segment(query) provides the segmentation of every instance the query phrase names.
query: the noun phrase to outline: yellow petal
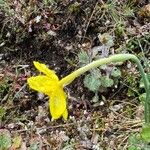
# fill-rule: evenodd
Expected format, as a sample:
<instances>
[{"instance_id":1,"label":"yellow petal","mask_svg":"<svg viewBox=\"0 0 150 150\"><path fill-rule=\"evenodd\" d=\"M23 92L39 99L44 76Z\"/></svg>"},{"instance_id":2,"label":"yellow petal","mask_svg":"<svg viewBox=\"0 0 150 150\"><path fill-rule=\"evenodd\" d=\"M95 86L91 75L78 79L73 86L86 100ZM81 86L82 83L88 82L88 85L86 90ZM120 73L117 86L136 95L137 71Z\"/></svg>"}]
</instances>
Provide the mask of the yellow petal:
<instances>
[{"instance_id":1,"label":"yellow petal","mask_svg":"<svg viewBox=\"0 0 150 150\"><path fill-rule=\"evenodd\" d=\"M35 61L33 62L35 67L41 72L48 76L50 79L58 81L59 80L57 76L53 70L48 69L46 65Z\"/></svg>"},{"instance_id":2,"label":"yellow petal","mask_svg":"<svg viewBox=\"0 0 150 150\"><path fill-rule=\"evenodd\" d=\"M62 88L61 89L58 85L58 87L50 96L50 104L49 102L50 107L50 111L52 118L53 119L57 119L61 117L65 111L66 109L66 95ZM66 118L66 115L65 116Z\"/></svg>"},{"instance_id":3,"label":"yellow petal","mask_svg":"<svg viewBox=\"0 0 150 150\"><path fill-rule=\"evenodd\" d=\"M28 78L28 79L27 81L30 87L31 88L37 91L42 92L48 95L56 88L57 85L58 87L58 82L52 80L51 81L49 77L40 75L38 76L32 77Z\"/></svg>"},{"instance_id":4,"label":"yellow petal","mask_svg":"<svg viewBox=\"0 0 150 150\"><path fill-rule=\"evenodd\" d=\"M63 116L64 120L67 120L68 116L68 112L66 108L65 110L62 116Z\"/></svg>"}]
</instances>

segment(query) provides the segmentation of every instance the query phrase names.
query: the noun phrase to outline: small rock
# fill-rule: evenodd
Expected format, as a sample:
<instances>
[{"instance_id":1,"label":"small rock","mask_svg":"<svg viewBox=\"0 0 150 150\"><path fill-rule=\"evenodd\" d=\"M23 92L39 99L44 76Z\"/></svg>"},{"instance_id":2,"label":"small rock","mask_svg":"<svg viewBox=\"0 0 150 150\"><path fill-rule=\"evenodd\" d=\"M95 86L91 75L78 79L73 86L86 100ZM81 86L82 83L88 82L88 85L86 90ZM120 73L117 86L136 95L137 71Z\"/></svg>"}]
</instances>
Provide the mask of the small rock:
<instances>
[{"instance_id":1,"label":"small rock","mask_svg":"<svg viewBox=\"0 0 150 150\"><path fill-rule=\"evenodd\" d=\"M114 112L118 111L124 107L120 104L117 105L115 105L111 107L110 106L110 110L114 111Z\"/></svg>"},{"instance_id":2,"label":"small rock","mask_svg":"<svg viewBox=\"0 0 150 150\"><path fill-rule=\"evenodd\" d=\"M56 36L57 35L56 32L52 31L54 30L50 30L46 33L51 36Z\"/></svg>"},{"instance_id":3,"label":"small rock","mask_svg":"<svg viewBox=\"0 0 150 150\"><path fill-rule=\"evenodd\" d=\"M44 98L44 94L42 93L38 93L38 100L42 100Z\"/></svg>"}]
</instances>

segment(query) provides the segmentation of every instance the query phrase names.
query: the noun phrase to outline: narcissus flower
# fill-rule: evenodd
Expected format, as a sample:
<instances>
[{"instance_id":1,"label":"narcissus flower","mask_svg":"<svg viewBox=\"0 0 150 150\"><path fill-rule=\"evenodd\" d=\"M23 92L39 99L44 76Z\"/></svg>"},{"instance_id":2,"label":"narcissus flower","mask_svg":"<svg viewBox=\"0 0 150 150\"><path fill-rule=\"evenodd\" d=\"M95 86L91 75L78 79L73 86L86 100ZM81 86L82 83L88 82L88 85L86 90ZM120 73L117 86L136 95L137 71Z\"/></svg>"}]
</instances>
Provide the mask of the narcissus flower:
<instances>
[{"instance_id":1,"label":"narcissus flower","mask_svg":"<svg viewBox=\"0 0 150 150\"><path fill-rule=\"evenodd\" d=\"M60 118L62 116L66 121L68 116L66 97L67 98L66 94L63 89L63 85L60 82L57 76L54 71L47 68L45 64L42 64L38 62L33 61L34 65L38 70L44 74L45 75L40 75L33 77L28 78L27 83L28 81L29 86L33 89L40 92L44 93L49 96L50 100L49 101L50 112L52 117L52 120Z\"/></svg>"},{"instance_id":2,"label":"narcissus flower","mask_svg":"<svg viewBox=\"0 0 150 150\"><path fill-rule=\"evenodd\" d=\"M50 106L50 111L53 120L56 119L60 118L62 116L66 121L68 116L66 97L67 97L63 89L63 87L71 83L74 79L78 77L82 74L90 70L91 69L98 67L101 65L103 65L111 63L122 62L127 60L131 60L136 63L139 69L142 76L145 87L145 88L147 95L146 94L147 97L145 103L145 121L146 123L150 123L150 109L149 105L150 97L149 91L150 87L150 83L139 60L135 55L131 54L116 54L107 58L103 58L99 60L94 61L87 65L74 71L65 77L60 80L58 78L54 71L47 68L46 65L36 62L34 62L35 67L41 72L45 75L39 75L34 77L30 77L28 80L28 83L31 88L40 92L42 92L46 94L50 97L49 108Z\"/></svg>"}]
</instances>

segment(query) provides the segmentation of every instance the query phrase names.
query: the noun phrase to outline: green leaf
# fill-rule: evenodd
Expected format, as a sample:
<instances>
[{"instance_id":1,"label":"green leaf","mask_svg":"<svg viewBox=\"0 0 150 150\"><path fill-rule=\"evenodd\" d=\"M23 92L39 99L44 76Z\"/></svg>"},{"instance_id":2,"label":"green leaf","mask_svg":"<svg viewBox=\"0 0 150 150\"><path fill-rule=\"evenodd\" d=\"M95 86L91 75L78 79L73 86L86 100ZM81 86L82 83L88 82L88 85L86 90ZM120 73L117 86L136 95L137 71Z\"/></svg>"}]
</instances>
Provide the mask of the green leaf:
<instances>
[{"instance_id":1,"label":"green leaf","mask_svg":"<svg viewBox=\"0 0 150 150\"><path fill-rule=\"evenodd\" d=\"M6 113L5 109L1 106L0 107L0 121L1 121L3 117L4 117Z\"/></svg>"},{"instance_id":2,"label":"green leaf","mask_svg":"<svg viewBox=\"0 0 150 150\"><path fill-rule=\"evenodd\" d=\"M97 91L92 99L92 103L93 102L95 103L99 101L99 97Z\"/></svg>"},{"instance_id":3,"label":"green leaf","mask_svg":"<svg viewBox=\"0 0 150 150\"><path fill-rule=\"evenodd\" d=\"M0 130L0 150L6 150L10 148L11 144L11 137L9 131L5 130Z\"/></svg>"},{"instance_id":4,"label":"green leaf","mask_svg":"<svg viewBox=\"0 0 150 150\"><path fill-rule=\"evenodd\" d=\"M88 54L84 51L82 51L78 54L78 58L79 60L80 66L83 66L89 63L90 61Z\"/></svg>"},{"instance_id":5,"label":"green leaf","mask_svg":"<svg viewBox=\"0 0 150 150\"><path fill-rule=\"evenodd\" d=\"M5 1L4 0L0 0L0 5L3 4L5 4Z\"/></svg>"},{"instance_id":6,"label":"green leaf","mask_svg":"<svg viewBox=\"0 0 150 150\"><path fill-rule=\"evenodd\" d=\"M150 148L149 143L144 140L141 135L142 134L137 133L135 134L131 134L128 140L129 146L129 148L127 149L132 150L150 150Z\"/></svg>"},{"instance_id":7,"label":"green leaf","mask_svg":"<svg viewBox=\"0 0 150 150\"><path fill-rule=\"evenodd\" d=\"M137 147L132 145L132 146L129 147L128 150L139 150L139 148L137 148Z\"/></svg>"},{"instance_id":8,"label":"green leaf","mask_svg":"<svg viewBox=\"0 0 150 150\"><path fill-rule=\"evenodd\" d=\"M144 83L142 78L141 78L139 87L142 88L144 88ZM147 77L150 83L150 74L146 74Z\"/></svg>"},{"instance_id":9,"label":"green leaf","mask_svg":"<svg viewBox=\"0 0 150 150\"><path fill-rule=\"evenodd\" d=\"M99 69L98 68L94 68L96 69L93 69L90 71L91 75L97 79L99 79L101 75L101 73Z\"/></svg>"},{"instance_id":10,"label":"green leaf","mask_svg":"<svg viewBox=\"0 0 150 150\"><path fill-rule=\"evenodd\" d=\"M136 93L135 91L137 90L135 88L133 89L128 88L127 95L129 97L134 97Z\"/></svg>"},{"instance_id":11,"label":"green leaf","mask_svg":"<svg viewBox=\"0 0 150 150\"><path fill-rule=\"evenodd\" d=\"M140 143L144 141L141 141L141 137L140 134L131 134L129 137L128 141L129 145L129 146L128 150L141 150L141 146L142 147L144 146Z\"/></svg>"},{"instance_id":12,"label":"green leaf","mask_svg":"<svg viewBox=\"0 0 150 150\"><path fill-rule=\"evenodd\" d=\"M150 125L145 125L142 129L141 135L143 139L147 142L150 142Z\"/></svg>"},{"instance_id":13,"label":"green leaf","mask_svg":"<svg viewBox=\"0 0 150 150\"><path fill-rule=\"evenodd\" d=\"M145 102L146 98L146 93L144 93L139 96L139 100L143 103Z\"/></svg>"},{"instance_id":14,"label":"green leaf","mask_svg":"<svg viewBox=\"0 0 150 150\"><path fill-rule=\"evenodd\" d=\"M105 70L107 69L107 65L103 65L99 66L100 69Z\"/></svg>"},{"instance_id":15,"label":"green leaf","mask_svg":"<svg viewBox=\"0 0 150 150\"><path fill-rule=\"evenodd\" d=\"M111 77L112 76L116 78L117 77L121 77L121 72L118 68L114 67L111 73Z\"/></svg>"},{"instance_id":16,"label":"green leaf","mask_svg":"<svg viewBox=\"0 0 150 150\"><path fill-rule=\"evenodd\" d=\"M85 75L84 82L84 86L88 88L89 90L94 92L98 91L101 84L100 80L94 77L93 75L89 74L86 76Z\"/></svg>"},{"instance_id":17,"label":"green leaf","mask_svg":"<svg viewBox=\"0 0 150 150\"><path fill-rule=\"evenodd\" d=\"M140 81L140 85L139 86L140 88L144 88L144 84L142 78Z\"/></svg>"},{"instance_id":18,"label":"green leaf","mask_svg":"<svg viewBox=\"0 0 150 150\"><path fill-rule=\"evenodd\" d=\"M102 77L101 78L101 85L106 88L108 87L112 87L114 83L114 81L110 78L106 76Z\"/></svg>"},{"instance_id":19,"label":"green leaf","mask_svg":"<svg viewBox=\"0 0 150 150\"><path fill-rule=\"evenodd\" d=\"M30 150L40 150L37 142L33 143L32 143L29 149Z\"/></svg>"}]
</instances>

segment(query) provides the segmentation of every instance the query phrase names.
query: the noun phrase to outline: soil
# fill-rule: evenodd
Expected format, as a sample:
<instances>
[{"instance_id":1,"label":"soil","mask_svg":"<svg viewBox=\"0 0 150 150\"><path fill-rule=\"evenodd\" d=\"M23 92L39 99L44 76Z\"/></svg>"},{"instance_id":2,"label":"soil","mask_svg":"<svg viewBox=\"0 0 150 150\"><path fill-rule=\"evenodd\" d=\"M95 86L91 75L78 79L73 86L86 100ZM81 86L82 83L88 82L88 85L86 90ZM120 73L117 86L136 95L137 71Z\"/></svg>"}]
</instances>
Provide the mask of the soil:
<instances>
[{"instance_id":1,"label":"soil","mask_svg":"<svg viewBox=\"0 0 150 150\"><path fill-rule=\"evenodd\" d=\"M141 57L141 52L135 51L141 47L139 46L133 50L127 43L133 39L149 39L150 23L148 17L144 14L139 14L141 8L148 4L148 1L133 1L132 7L134 16L124 16L123 21L125 28L125 33L118 36L116 32L117 23L112 18L111 13L111 8L105 8L109 2L100 0L88 1L83 0L75 1L71 1L66 0L54 3L54 8L45 7L45 10L40 10L38 15L42 17L39 23L33 21L37 14L33 14L28 18L27 22L23 24L13 18L13 25L9 17L7 24L6 21L7 17L5 9L0 11L0 27L4 29L1 33L0 44L0 126L0 132L6 135L10 135L11 145L7 149L32 149L34 150L39 149L46 150L50 149L55 150L109 150L107 149L117 150L128 149L129 144L128 140L131 133L137 133L141 131L143 116L143 108L137 94L130 96L128 94L129 89L136 90L140 93L144 91L136 89L139 83L134 84L125 80L130 74L124 73L118 83L118 87L111 87L104 91L98 93L102 100L95 103L92 102L93 92L89 91L84 85L83 81L86 74L73 81L69 86L64 88L68 96L68 104L69 117L66 122L61 118L55 121L51 121L51 117L49 113L48 102L48 97L41 93L36 92L30 89L27 84L27 78L34 75L38 74L33 65L33 61L38 61L49 66L49 68L54 70L60 79L67 75L80 67L78 55L81 50L90 53L93 47L102 45L98 37L99 34L108 33L113 35L115 44L111 50L115 53L122 53L124 47L126 47L126 53L131 52ZM139 81L139 73L136 71L134 72L135 65L128 68L130 61L120 66L122 72L127 71L132 74L133 72ZM128 1L117 1L115 8L121 15L121 11L123 5L128 3ZM16 1L17 4L11 4L12 9L18 7L20 1ZM42 1L34 1L33 5L40 6ZM149 45L141 42L144 50L144 44L149 49ZM19 31L12 29L15 24ZM150 53L145 53L147 59ZM1 113L2 107L4 110L4 115ZM18 139L18 146L14 139ZM9 33L11 35L5 36Z\"/></svg>"}]
</instances>

